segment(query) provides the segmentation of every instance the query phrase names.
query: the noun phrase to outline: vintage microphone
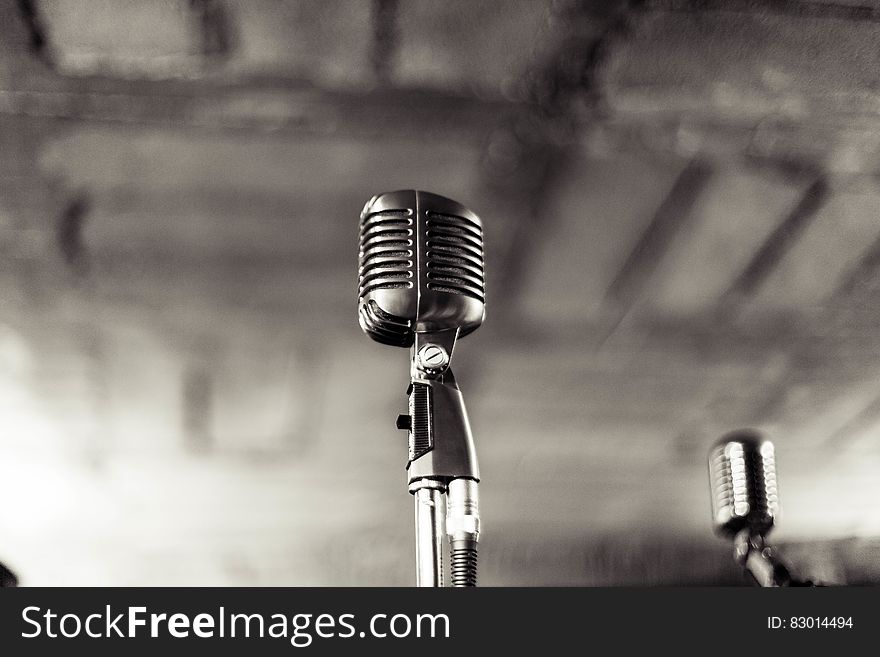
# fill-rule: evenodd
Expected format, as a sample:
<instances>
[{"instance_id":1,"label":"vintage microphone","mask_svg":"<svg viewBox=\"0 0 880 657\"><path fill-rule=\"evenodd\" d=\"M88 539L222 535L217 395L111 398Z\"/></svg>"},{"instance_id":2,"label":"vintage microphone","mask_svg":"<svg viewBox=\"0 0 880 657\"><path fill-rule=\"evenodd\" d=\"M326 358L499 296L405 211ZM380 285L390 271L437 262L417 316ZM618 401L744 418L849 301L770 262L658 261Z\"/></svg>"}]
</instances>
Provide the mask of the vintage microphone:
<instances>
[{"instance_id":1,"label":"vintage microphone","mask_svg":"<svg viewBox=\"0 0 880 657\"><path fill-rule=\"evenodd\" d=\"M779 513L775 455L773 443L764 439L757 432L742 430L724 436L711 448L709 456L709 471L712 500L713 530L720 536L733 540L735 559L747 571L759 586L768 587L811 585L793 580L789 571L766 542L766 538L772 529Z\"/></svg>"},{"instance_id":2,"label":"vintage microphone","mask_svg":"<svg viewBox=\"0 0 880 657\"><path fill-rule=\"evenodd\" d=\"M477 547L480 531L478 495L479 471L466 409L449 365L456 341L480 327L485 313L483 235L481 219L462 205L445 197L421 191L409 190L379 194L368 201L360 216L358 295L359 322L365 333L380 343L411 349L409 413L398 417L397 428L409 431L408 486L415 499L417 586L443 586L441 537L445 531L449 539L452 586L475 586L477 577ZM444 494L447 512L443 516Z\"/></svg>"}]
</instances>

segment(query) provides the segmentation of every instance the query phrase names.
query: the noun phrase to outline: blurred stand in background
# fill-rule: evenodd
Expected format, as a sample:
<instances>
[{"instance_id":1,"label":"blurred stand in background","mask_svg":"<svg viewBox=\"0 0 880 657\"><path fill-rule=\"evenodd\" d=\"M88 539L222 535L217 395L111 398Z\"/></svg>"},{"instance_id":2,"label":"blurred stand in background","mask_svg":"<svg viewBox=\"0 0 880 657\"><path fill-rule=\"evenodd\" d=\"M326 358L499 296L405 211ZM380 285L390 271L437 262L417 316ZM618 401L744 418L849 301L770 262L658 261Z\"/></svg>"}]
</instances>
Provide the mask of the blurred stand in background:
<instances>
[{"instance_id":1,"label":"blurred stand in background","mask_svg":"<svg viewBox=\"0 0 880 657\"><path fill-rule=\"evenodd\" d=\"M7 568L0 562L0 588L9 587L13 587L17 586L17 579L15 575Z\"/></svg>"},{"instance_id":2,"label":"blurred stand in background","mask_svg":"<svg viewBox=\"0 0 880 657\"><path fill-rule=\"evenodd\" d=\"M690 1L268 0L5 0L0 3L0 451L0 554L25 584L392 585L412 583L411 500L401 492L407 446L389 419L406 410L405 373L386 349L363 340L354 313L358 211L379 190L421 188L458 199L485 222L488 322L459 348L457 378L466 396L483 474L481 584L742 584L724 542L711 537L705 456L710 443L731 428L751 425L775 438L784 519L774 537L789 563L826 583L880 583L880 315L880 189L878 3Z\"/></svg>"}]
</instances>

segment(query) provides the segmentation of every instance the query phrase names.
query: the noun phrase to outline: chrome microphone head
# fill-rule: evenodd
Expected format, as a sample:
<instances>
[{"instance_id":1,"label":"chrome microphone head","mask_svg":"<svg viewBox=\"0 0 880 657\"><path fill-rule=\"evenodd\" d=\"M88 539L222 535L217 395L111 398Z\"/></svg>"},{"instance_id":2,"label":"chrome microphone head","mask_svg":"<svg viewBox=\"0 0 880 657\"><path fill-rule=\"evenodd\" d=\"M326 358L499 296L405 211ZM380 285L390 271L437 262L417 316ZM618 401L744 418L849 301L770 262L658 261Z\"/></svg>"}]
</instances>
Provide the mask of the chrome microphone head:
<instances>
[{"instance_id":1,"label":"chrome microphone head","mask_svg":"<svg viewBox=\"0 0 880 657\"><path fill-rule=\"evenodd\" d=\"M358 293L359 324L371 338L381 343L403 347L412 346L416 333L432 332L459 329L458 337L466 335L481 325L485 312L484 266L482 221L475 214L453 200L423 191L403 190L376 195L366 203L360 218Z\"/></svg>"},{"instance_id":2,"label":"chrome microphone head","mask_svg":"<svg viewBox=\"0 0 880 657\"><path fill-rule=\"evenodd\" d=\"M724 436L710 449L709 462L709 471L712 501L713 528L718 535L732 538L744 529L749 529L751 534L764 536L772 529L779 512L774 446L754 431L739 431Z\"/></svg>"}]
</instances>

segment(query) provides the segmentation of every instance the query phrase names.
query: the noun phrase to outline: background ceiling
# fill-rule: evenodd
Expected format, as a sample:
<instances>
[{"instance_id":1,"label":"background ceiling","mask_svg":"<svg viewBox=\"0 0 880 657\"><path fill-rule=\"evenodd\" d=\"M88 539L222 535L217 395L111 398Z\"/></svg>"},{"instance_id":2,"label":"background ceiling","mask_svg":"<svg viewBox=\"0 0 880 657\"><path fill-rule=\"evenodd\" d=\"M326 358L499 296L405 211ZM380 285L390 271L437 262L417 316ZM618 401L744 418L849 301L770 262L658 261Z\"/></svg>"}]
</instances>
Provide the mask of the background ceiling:
<instances>
[{"instance_id":1,"label":"background ceiling","mask_svg":"<svg viewBox=\"0 0 880 657\"><path fill-rule=\"evenodd\" d=\"M727 546L710 534L705 458L710 444L726 431L750 425L776 442L784 516L775 535L795 568L832 583L880 582L880 317L875 307L880 291L880 2L446 1L4 0L0 9L0 555L27 584L375 585L412 583L411 499L404 489L405 436L393 427L406 402L408 354L370 342L356 325L356 216L375 192L416 187L453 197L481 214L487 231L488 321L457 348L456 372L469 407L483 473L483 584L740 583Z\"/></svg>"}]
</instances>

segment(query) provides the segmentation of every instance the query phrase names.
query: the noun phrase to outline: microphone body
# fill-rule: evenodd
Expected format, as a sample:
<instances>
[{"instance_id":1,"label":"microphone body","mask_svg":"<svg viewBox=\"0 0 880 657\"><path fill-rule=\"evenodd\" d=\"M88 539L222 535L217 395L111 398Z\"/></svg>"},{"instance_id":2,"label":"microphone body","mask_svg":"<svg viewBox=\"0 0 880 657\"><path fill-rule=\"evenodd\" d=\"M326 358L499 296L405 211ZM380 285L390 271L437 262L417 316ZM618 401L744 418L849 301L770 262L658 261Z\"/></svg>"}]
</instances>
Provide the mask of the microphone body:
<instances>
[{"instance_id":1,"label":"microphone body","mask_svg":"<svg viewBox=\"0 0 880 657\"><path fill-rule=\"evenodd\" d=\"M477 329L483 321L485 309L482 221L458 202L435 194L413 190L404 190L377 195L368 201L361 214L359 266L359 318L362 329L373 339L384 344L405 347L413 346L416 333L432 333L456 330L460 338Z\"/></svg>"},{"instance_id":2,"label":"microphone body","mask_svg":"<svg viewBox=\"0 0 880 657\"><path fill-rule=\"evenodd\" d=\"M744 529L748 529L751 533L765 535L772 529L779 511L779 505L774 447L772 442L762 440L759 434L747 430L726 435L712 447L710 453L709 464L710 484L713 492L712 499L713 527L716 533L731 538Z\"/></svg>"},{"instance_id":3,"label":"microphone body","mask_svg":"<svg viewBox=\"0 0 880 657\"><path fill-rule=\"evenodd\" d=\"M442 555L437 532L442 533L443 518L438 515L438 505L446 495L446 532L449 539L453 586L476 586L477 545L480 529L477 486L480 476L466 406L449 364L457 340L479 328L485 316L483 226L479 217L456 201L423 191L403 190L376 195L367 202L360 216L358 290L358 312L360 327L376 342L410 349L409 414L398 416L397 427L409 431L408 489L416 498L416 534L417 583L421 586L443 586Z\"/></svg>"},{"instance_id":4,"label":"microphone body","mask_svg":"<svg viewBox=\"0 0 880 657\"><path fill-rule=\"evenodd\" d=\"M709 458L709 473L712 496L713 530L720 536L733 540L735 559L760 586L773 587L796 585L784 564L777 558L773 549L766 542L766 537L774 526L779 513L779 504L774 445L753 431L739 431L724 436L711 448Z\"/></svg>"}]
</instances>

